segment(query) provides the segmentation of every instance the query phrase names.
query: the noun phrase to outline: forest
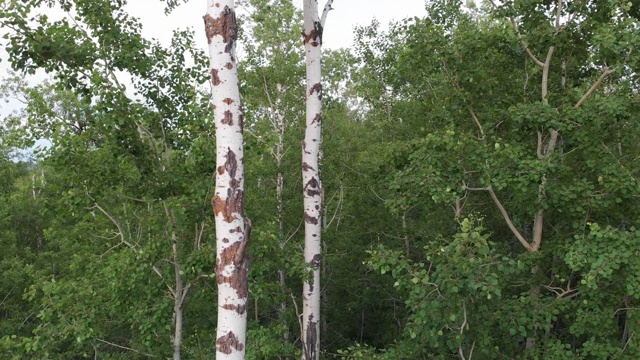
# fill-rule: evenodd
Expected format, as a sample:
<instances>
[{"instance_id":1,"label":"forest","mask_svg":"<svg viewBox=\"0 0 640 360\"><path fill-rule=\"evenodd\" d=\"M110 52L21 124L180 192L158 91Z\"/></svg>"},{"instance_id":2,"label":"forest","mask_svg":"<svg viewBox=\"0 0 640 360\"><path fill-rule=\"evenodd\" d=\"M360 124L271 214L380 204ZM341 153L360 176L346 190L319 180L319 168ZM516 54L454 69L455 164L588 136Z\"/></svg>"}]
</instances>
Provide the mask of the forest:
<instances>
[{"instance_id":1,"label":"forest","mask_svg":"<svg viewBox=\"0 0 640 360\"><path fill-rule=\"evenodd\" d=\"M323 49L322 26L343 1L304 0L304 11L289 0L247 0L234 2L246 11L233 13L233 0L210 1L186 28L174 32L170 47L142 35L139 20L125 12L126 0L0 0L1 42L13 72L0 81L0 98L21 104L1 119L0 134L0 359L462 359L639 359L640 351L640 1L636 0L426 0L427 16L403 19L384 27L377 21L355 29L355 43L348 49ZM171 13L182 0L149 1ZM45 14L53 6L70 15L56 20ZM47 74L47 80L33 84L27 77L38 72ZM195 47L194 38L207 36L210 49ZM219 334L232 320L242 331ZM229 198L219 198L223 176L227 182ZM311 292L320 311L307 313ZM310 125L322 136L309 145ZM321 250L307 253L310 235ZM219 95L229 86L235 97ZM33 146L45 139L50 146Z\"/></svg>"}]
</instances>

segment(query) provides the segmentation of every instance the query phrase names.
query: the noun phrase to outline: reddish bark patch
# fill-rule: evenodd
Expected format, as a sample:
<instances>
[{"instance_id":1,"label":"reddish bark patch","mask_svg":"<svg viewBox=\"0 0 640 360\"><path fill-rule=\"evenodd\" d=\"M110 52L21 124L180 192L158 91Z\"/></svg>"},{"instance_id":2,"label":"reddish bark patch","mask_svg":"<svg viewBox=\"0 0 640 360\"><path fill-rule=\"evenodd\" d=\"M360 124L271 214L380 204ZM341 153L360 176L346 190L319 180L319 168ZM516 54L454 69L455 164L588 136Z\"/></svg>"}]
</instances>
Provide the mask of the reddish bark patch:
<instances>
[{"instance_id":1,"label":"reddish bark patch","mask_svg":"<svg viewBox=\"0 0 640 360\"><path fill-rule=\"evenodd\" d=\"M317 322L313 321L314 317L313 315L309 315L305 337L304 346L304 359L317 359L316 349L317 337L317 327L316 329Z\"/></svg>"},{"instance_id":2,"label":"reddish bark patch","mask_svg":"<svg viewBox=\"0 0 640 360\"><path fill-rule=\"evenodd\" d=\"M319 182L318 181L315 177L312 177L307 183L304 187L304 190L308 196L312 197L315 196L319 196L320 194Z\"/></svg>"},{"instance_id":3,"label":"reddish bark patch","mask_svg":"<svg viewBox=\"0 0 640 360\"><path fill-rule=\"evenodd\" d=\"M223 200L218 194L212 200L212 205L214 213L216 217L221 213L225 222L230 223L236 219L233 213L238 213L242 214L243 210L243 202L244 194L242 190L229 188L227 192L227 199Z\"/></svg>"},{"instance_id":4,"label":"reddish bark patch","mask_svg":"<svg viewBox=\"0 0 640 360\"><path fill-rule=\"evenodd\" d=\"M309 94L310 96L314 94L314 92L318 94L318 98L321 99L322 97L322 85L319 83L317 83L313 85L312 86Z\"/></svg>"},{"instance_id":5,"label":"reddish bark patch","mask_svg":"<svg viewBox=\"0 0 640 360\"><path fill-rule=\"evenodd\" d=\"M216 86L220 84L221 82L221 81L218 75L218 70L216 69L211 69L211 77L213 85Z\"/></svg>"},{"instance_id":6,"label":"reddish bark patch","mask_svg":"<svg viewBox=\"0 0 640 360\"><path fill-rule=\"evenodd\" d=\"M219 258L216 259L216 281L218 285L225 283L228 283L236 292L239 299L246 299L248 295L248 284L247 280L248 270L248 266L244 266L247 264L242 264L242 266L235 266L230 276L226 276L222 273L226 266L234 264L234 262L238 252L242 246L242 241L238 241L223 250Z\"/></svg>"},{"instance_id":7,"label":"reddish bark patch","mask_svg":"<svg viewBox=\"0 0 640 360\"><path fill-rule=\"evenodd\" d=\"M225 104L230 105L234 102L231 98L225 98L223 101Z\"/></svg>"},{"instance_id":8,"label":"reddish bark patch","mask_svg":"<svg viewBox=\"0 0 640 360\"><path fill-rule=\"evenodd\" d=\"M225 170L224 166L218 166L217 169L217 171L219 175L223 175Z\"/></svg>"},{"instance_id":9,"label":"reddish bark patch","mask_svg":"<svg viewBox=\"0 0 640 360\"><path fill-rule=\"evenodd\" d=\"M244 305L226 304L221 307L227 310L230 310L235 311L239 314L241 315L245 313L246 311L246 306Z\"/></svg>"},{"instance_id":10,"label":"reddish bark patch","mask_svg":"<svg viewBox=\"0 0 640 360\"><path fill-rule=\"evenodd\" d=\"M233 350L240 351L244 350L244 346L239 340L231 330L228 334L222 336L216 340L217 350L227 355L231 354Z\"/></svg>"},{"instance_id":11,"label":"reddish bark patch","mask_svg":"<svg viewBox=\"0 0 640 360\"><path fill-rule=\"evenodd\" d=\"M231 126L233 125L233 115L231 111L227 110L224 112L224 116L222 120L221 121L222 124L225 124Z\"/></svg>"},{"instance_id":12,"label":"reddish bark patch","mask_svg":"<svg viewBox=\"0 0 640 360\"><path fill-rule=\"evenodd\" d=\"M230 53L236 40L237 40L238 30L235 12L226 5L219 18L215 19L208 14L204 16L205 28L206 37L210 45L213 37L220 34L223 38L223 42L226 43L225 52Z\"/></svg>"},{"instance_id":13,"label":"reddish bark patch","mask_svg":"<svg viewBox=\"0 0 640 360\"><path fill-rule=\"evenodd\" d=\"M310 43L313 47L316 47L322 44L322 36L323 30L322 25L318 21L314 22L314 28L307 34L303 31L304 44Z\"/></svg>"},{"instance_id":14,"label":"reddish bark patch","mask_svg":"<svg viewBox=\"0 0 640 360\"><path fill-rule=\"evenodd\" d=\"M225 65L226 68L230 70L233 69L234 66L233 63L229 62L228 61Z\"/></svg>"},{"instance_id":15,"label":"reddish bark patch","mask_svg":"<svg viewBox=\"0 0 640 360\"><path fill-rule=\"evenodd\" d=\"M318 218L314 217L310 215L305 212L304 217L305 222L315 225L319 224L318 223Z\"/></svg>"}]
</instances>

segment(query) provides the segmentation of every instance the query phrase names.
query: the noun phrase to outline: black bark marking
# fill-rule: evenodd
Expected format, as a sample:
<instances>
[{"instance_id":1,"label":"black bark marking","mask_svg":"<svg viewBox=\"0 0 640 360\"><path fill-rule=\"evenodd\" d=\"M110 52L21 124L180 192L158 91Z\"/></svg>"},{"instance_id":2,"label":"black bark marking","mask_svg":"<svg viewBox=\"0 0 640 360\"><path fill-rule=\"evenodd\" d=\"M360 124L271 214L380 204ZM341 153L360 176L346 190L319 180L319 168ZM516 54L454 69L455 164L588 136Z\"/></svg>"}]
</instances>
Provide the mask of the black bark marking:
<instances>
[{"instance_id":1,"label":"black bark marking","mask_svg":"<svg viewBox=\"0 0 640 360\"><path fill-rule=\"evenodd\" d=\"M240 343L238 338L236 337L234 333L230 331L225 335L222 336L216 340L217 350L227 355L231 354L234 349L237 351L241 351L244 349L244 345Z\"/></svg>"},{"instance_id":2,"label":"black bark marking","mask_svg":"<svg viewBox=\"0 0 640 360\"><path fill-rule=\"evenodd\" d=\"M238 164L236 155L235 154L230 148L228 148L228 152L225 156L227 160L226 160L224 164L224 168L228 171L231 178L235 178Z\"/></svg>"},{"instance_id":3,"label":"black bark marking","mask_svg":"<svg viewBox=\"0 0 640 360\"><path fill-rule=\"evenodd\" d=\"M240 128L241 133L245 132L244 131L244 116L241 112L238 119L238 121Z\"/></svg>"},{"instance_id":4,"label":"black bark marking","mask_svg":"<svg viewBox=\"0 0 640 360\"><path fill-rule=\"evenodd\" d=\"M322 44L322 38L323 30L322 26L320 22L314 21L314 28L309 32L311 33L307 34L303 31L302 33L304 40L304 44L310 43L313 47L317 47L317 46Z\"/></svg>"},{"instance_id":5,"label":"black bark marking","mask_svg":"<svg viewBox=\"0 0 640 360\"><path fill-rule=\"evenodd\" d=\"M216 69L211 69L211 77L213 85L216 86L220 84L221 82L221 81L218 75L218 70Z\"/></svg>"},{"instance_id":6,"label":"black bark marking","mask_svg":"<svg viewBox=\"0 0 640 360\"><path fill-rule=\"evenodd\" d=\"M315 280L313 276L312 275L308 282L309 288L309 293L313 293L314 291L314 280Z\"/></svg>"},{"instance_id":7,"label":"black bark marking","mask_svg":"<svg viewBox=\"0 0 640 360\"><path fill-rule=\"evenodd\" d=\"M307 154L311 154L311 152L306 150L306 142L303 140L301 143L302 148L303 152L303 153Z\"/></svg>"},{"instance_id":8,"label":"black bark marking","mask_svg":"<svg viewBox=\"0 0 640 360\"><path fill-rule=\"evenodd\" d=\"M322 257L320 254L315 254L312 259L310 263L310 264L314 269L318 269L319 268Z\"/></svg>"},{"instance_id":9,"label":"black bark marking","mask_svg":"<svg viewBox=\"0 0 640 360\"><path fill-rule=\"evenodd\" d=\"M222 124L225 124L231 126L233 125L233 115L231 111L227 110L224 112L224 116L222 120L221 121Z\"/></svg>"},{"instance_id":10,"label":"black bark marking","mask_svg":"<svg viewBox=\"0 0 640 360\"><path fill-rule=\"evenodd\" d=\"M311 124L316 123L320 124L322 120L322 117L320 113L317 113L313 119L311 123ZM316 141L315 138L314 141Z\"/></svg>"},{"instance_id":11,"label":"black bark marking","mask_svg":"<svg viewBox=\"0 0 640 360\"><path fill-rule=\"evenodd\" d=\"M307 163L305 162L303 162L302 165L302 170L305 171L314 170L314 168Z\"/></svg>"},{"instance_id":12,"label":"black bark marking","mask_svg":"<svg viewBox=\"0 0 640 360\"><path fill-rule=\"evenodd\" d=\"M229 239L228 238L224 238L223 237L222 242L226 244L227 243L229 243Z\"/></svg>"},{"instance_id":13,"label":"black bark marking","mask_svg":"<svg viewBox=\"0 0 640 360\"><path fill-rule=\"evenodd\" d=\"M241 315L245 313L246 311L246 305L245 305L226 304L221 307L227 310L231 310L235 311L239 314Z\"/></svg>"},{"instance_id":14,"label":"black bark marking","mask_svg":"<svg viewBox=\"0 0 640 360\"><path fill-rule=\"evenodd\" d=\"M316 83L311 87L309 95L311 95L310 96L314 94L314 92L318 94L318 98L321 99L322 99L322 87L321 83Z\"/></svg>"},{"instance_id":15,"label":"black bark marking","mask_svg":"<svg viewBox=\"0 0 640 360\"><path fill-rule=\"evenodd\" d=\"M226 43L225 52L230 53L233 48L235 41L237 40L238 30L235 12L226 6L218 19L215 19L208 14L204 16L205 27L205 31L209 45L211 44L213 36L220 35L223 37L223 42ZM232 56L232 61L236 61L233 58Z\"/></svg>"},{"instance_id":16,"label":"black bark marking","mask_svg":"<svg viewBox=\"0 0 640 360\"><path fill-rule=\"evenodd\" d=\"M311 216L305 212L304 217L305 222L316 225L318 224L318 219L315 217Z\"/></svg>"},{"instance_id":17,"label":"black bark marking","mask_svg":"<svg viewBox=\"0 0 640 360\"><path fill-rule=\"evenodd\" d=\"M317 322L313 321L314 317L313 315L309 315L304 346L305 360L309 360L316 359L317 354L316 353L317 331L316 326Z\"/></svg>"},{"instance_id":18,"label":"black bark marking","mask_svg":"<svg viewBox=\"0 0 640 360\"><path fill-rule=\"evenodd\" d=\"M319 184L318 180L314 177L312 177L307 183L304 187L304 190L308 196L312 197L315 196L319 196L320 194Z\"/></svg>"}]
</instances>

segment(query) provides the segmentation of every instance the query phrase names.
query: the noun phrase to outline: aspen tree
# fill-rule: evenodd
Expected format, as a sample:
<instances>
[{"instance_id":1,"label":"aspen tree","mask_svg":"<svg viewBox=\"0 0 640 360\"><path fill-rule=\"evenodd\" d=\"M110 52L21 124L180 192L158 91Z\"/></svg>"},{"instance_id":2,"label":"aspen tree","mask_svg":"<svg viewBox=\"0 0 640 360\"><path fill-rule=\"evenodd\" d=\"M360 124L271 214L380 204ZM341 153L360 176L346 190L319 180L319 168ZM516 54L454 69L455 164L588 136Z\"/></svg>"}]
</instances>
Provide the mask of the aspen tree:
<instances>
[{"instance_id":1,"label":"aspen tree","mask_svg":"<svg viewBox=\"0 0 640 360\"><path fill-rule=\"evenodd\" d=\"M322 33L327 14L331 9L332 0L327 1L320 19L317 0L304 0L303 10L304 24L303 33L305 53L306 75L306 124L305 137L302 143L302 178L303 182L305 237L304 258L309 273L303 285L303 308L302 331L303 360L315 360L319 358L320 342L319 330L320 302L321 225L322 190L319 172L319 162L321 138L322 108L321 61Z\"/></svg>"},{"instance_id":2,"label":"aspen tree","mask_svg":"<svg viewBox=\"0 0 640 360\"><path fill-rule=\"evenodd\" d=\"M218 287L218 310L216 344L216 359L245 359L246 343L248 283L247 284L248 264L246 248L251 229L251 223L244 215L244 181L243 124L244 120L241 108L235 53L238 30L233 0L207 0L207 12L204 17L206 34L209 46L210 68L216 137L216 188L212 203L215 218L217 243L216 280Z\"/></svg>"}]
</instances>

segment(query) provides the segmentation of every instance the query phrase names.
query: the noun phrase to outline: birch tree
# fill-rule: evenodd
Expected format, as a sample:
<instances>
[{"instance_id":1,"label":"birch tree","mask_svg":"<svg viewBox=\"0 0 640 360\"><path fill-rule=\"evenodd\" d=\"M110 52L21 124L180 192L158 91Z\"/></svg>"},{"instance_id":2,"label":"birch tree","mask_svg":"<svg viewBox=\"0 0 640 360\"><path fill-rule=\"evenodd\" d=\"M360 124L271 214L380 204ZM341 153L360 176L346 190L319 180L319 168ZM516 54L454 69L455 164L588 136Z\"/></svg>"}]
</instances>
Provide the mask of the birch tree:
<instances>
[{"instance_id":1,"label":"birch tree","mask_svg":"<svg viewBox=\"0 0 640 360\"><path fill-rule=\"evenodd\" d=\"M235 49L238 32L233 0L219 1L208 0L207 5L207 12L204 18L206 35L209 45L210 67L216 136L216 190L212 202L215 218L217 243L216 278L218 289L218 314L216 342L216 359L245 359L247 316L246 311L248 292L247 274L248 266L246 247L251 228L250 220L244 216L244 191L243 116L240 104Z\"/></svg>"},{"instance_id":2,"label":"birch tree","mask_svg":"<svg viewBox=\"0 0 640 360\"><path fill-rule=\"evenodd\" d=\"M319 174L319 162L321 138L322 106L322 93L321 76L322 34L327 14L331 9L332 0L328 0L323 10L321 19L319 16L317 0L305 0L303 7L304 26L303 33L305 52L306 74L306 124L305 137L302 143L302 172L304 205L305 238L304 257L309 274L303 285L303 308L302 331L303 360L314 360L319 358L320 280L321 244L321 227L322 189Z\"/></svg>"}]
</instances>

